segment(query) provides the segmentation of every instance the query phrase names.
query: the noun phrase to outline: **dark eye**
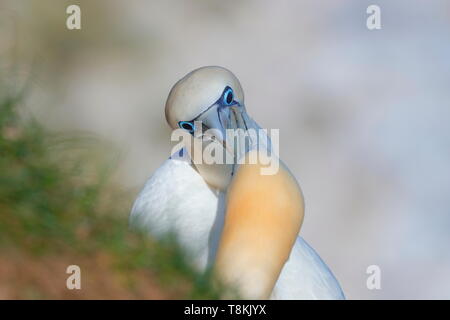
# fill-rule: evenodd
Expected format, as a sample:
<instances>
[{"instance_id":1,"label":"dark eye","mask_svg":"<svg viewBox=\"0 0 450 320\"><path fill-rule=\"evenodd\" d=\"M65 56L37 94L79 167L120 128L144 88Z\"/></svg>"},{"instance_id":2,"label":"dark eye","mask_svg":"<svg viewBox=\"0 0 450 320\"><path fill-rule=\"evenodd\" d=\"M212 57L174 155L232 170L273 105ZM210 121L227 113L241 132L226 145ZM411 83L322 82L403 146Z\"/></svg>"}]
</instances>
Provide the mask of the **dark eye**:
<instances>
[{"instance_id":1,"label":"dark eye","mask_svg":"<svg viewBox=\"0 0 450 320\"><path fill-rule=\"evenodd\" d=\"M195 126L192 122L186 121L181 121L177 124L179 124L179 127L192 133L195 131Z\"/></svg>"},{"instance_id":2,"label":"dark eye","mask_svg":"<svg viewBox=\"0 0 450 320\"><path fill-rule=\"evenodd\" d=\"M224 93L223 96L223 101L224 105L232 105L234 100L233 90L231 88L227 88Z\"/></svg>"}]
</instances>

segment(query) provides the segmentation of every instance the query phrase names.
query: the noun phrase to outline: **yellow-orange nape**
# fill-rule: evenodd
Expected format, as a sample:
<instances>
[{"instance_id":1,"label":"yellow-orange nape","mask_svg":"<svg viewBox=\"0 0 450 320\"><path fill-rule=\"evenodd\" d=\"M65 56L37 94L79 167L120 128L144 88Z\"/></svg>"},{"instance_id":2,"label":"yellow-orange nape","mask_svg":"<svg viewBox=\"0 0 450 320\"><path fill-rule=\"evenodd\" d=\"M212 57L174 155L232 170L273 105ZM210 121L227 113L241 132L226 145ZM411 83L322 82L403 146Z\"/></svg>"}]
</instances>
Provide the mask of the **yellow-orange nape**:
<instances>
[{"instance_id":1,"label":"yellow-orange nape","mask_svg":"<svg viewBox=\"0 0 450 320\"><path fill-rule=\"evenodd\" d=\"M219 278L226 284L236 289L241 297L247 299L268 299L283 267L289 256L300 230L304 215L304 202L301 190L297 182L285 166L281 164L278 172L272 175L261 175L261 169L267 161L259 161L255 164L250 164L246 161L238 169L228 189L227 196L225 222L216 258L215 271ZM246 156L250 159L253 155L252 151Z\"/></svg>"}]
</instances>

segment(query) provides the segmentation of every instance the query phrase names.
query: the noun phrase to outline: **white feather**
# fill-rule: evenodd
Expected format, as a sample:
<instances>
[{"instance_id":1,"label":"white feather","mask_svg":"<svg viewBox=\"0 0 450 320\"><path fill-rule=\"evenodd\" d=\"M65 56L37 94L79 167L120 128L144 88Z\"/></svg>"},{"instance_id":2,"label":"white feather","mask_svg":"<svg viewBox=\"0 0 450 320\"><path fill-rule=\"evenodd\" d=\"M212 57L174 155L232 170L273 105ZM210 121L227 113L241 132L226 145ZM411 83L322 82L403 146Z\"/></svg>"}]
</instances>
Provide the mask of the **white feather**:
<instances>
[{"instance_id":1,"label":"white feather","mask_svg":"<svg viewBox=\"0 0 450 320\"><path fill-rule=\"evenodd\" d=\"M179 242L189 253L194 263L201 269L205 269L208 264L214 260L214 256L223 226L224 216L224 194L211 188L203 179L187 158L173 159L171 158L165 161L161 167L151 176L138 196L133 206L130 217L130 225L139 228L144 228L154 236L162 237L170 232L174 234Z\"/></svg>"},{"instance_id":2,"label":"white feather","mask_svg":"<svg viewBox=\"0 0 450 320\"><path fill-rule=\"evenodd\" d=\"M170 232L174 233L182 246L192 257L192 261L199 270L204 270L214 262L215 256L223 225L225 208L224 204L225 196L222 192L213 189L209 187L187 158L183 157L177 159L173 158L166 160L147 182L135 202L130 217L130 225L143 228L153 235L160 237ZM299 236L296 242L275 286L271 298L276 299L343 299L344 295L337 281L329 269L316 252ZM184 149L179 154L186 154Z\"/></svg>"},{"instance_id":3,"label":"white feather","mask_svg":"<svg viewBox=\"0 0 450 320\"><path fill-rule=\"evenodd\" d=\"M318 299L322 300L337 299L346 299L338 282L330 270L315 251L307 243L303 238L299 236L296 241L289 258L284 266L275 286L272 292L271 299L281 300L294 299Z\"/></svg>"}]
</instances>

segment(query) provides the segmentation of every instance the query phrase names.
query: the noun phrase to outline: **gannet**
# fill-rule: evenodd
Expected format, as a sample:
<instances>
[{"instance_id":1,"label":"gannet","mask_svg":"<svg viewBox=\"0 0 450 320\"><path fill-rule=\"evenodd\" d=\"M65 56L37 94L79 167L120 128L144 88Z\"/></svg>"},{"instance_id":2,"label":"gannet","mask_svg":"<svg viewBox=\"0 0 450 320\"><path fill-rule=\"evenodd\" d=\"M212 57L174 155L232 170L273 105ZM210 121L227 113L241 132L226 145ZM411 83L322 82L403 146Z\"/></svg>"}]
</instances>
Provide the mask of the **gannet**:
<instances>
[{"instance_id":1,"label":"gannet","mask_svg":"<svg viewBox=\"0 0 450 320\"><path fill-rule=\"evenodd\" d=\"M304 202L301 190L295 178L282 161L276 174L262 175L261 170L267 163L259 159L253 162L247 160L263 149L272 149L270 139L250 139L240 148L228 143L226 129L241 129L241 133L261 128L246 112L242 87L234 74L222 67L209 66L197 69L187 74L172 87L165 106L166 120L172 129L181 129L190 142L179 147L148 180L133 205L129 219L131 227L142 228L154 236L162 237L170 233L175 235L197 269L203 271L211 267L222 281L237 289L239 296L246 299L344 299L344 294L337 280L324 262L299 234L304 212ZM203 149L212 147L234 160L230 163L206 163L201 159L204 155L195 153L196 142ZM267 157L278 157L268 151Z\"/></svg>"}]
</instances>

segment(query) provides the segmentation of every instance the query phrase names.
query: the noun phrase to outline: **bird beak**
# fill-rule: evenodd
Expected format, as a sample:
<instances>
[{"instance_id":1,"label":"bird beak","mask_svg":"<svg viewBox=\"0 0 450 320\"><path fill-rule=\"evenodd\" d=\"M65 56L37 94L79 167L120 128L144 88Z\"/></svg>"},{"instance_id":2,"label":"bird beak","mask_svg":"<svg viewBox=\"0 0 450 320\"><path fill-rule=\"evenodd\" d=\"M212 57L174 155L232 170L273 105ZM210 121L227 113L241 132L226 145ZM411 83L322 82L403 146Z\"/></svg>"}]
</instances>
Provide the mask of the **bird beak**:
<instances>
[{"instance_id":1,"label":"bird beak","mask_svg":"<svg viewBox=\"0 0 450 320\"><path fill-rule=\"evenodd\" d=\"M244 106L240 104L236 104L232 106L226 106L214 105L204 116L202 120L201 118L202 128L201 137L204 142L209 141L214 141L222 145L229 155L232 155L234 165L242 157L256 146L257 146L258 140L256 136L248 134L250 129L255 129L255 134L259 128L256 124L247 114Z\"/></svg>"},{"instance_id":2,"label":"bird beak","mask_svg":"<svg viewBox=\"0 0 450 320\"><path fill-rule=\"evenodd\" d=\"M221 105L217 104L212 106L204 113L194 121L195 127L196 128L193 134L193 139L188 150L194 165L206 182L210 185L220 190L225 191L229 184L233 175L235 159L234 151L227 142L227 130L237 123L235 119L236 111L232 112L229 108L223 108Z\"/></svg>"}]
</instances>

